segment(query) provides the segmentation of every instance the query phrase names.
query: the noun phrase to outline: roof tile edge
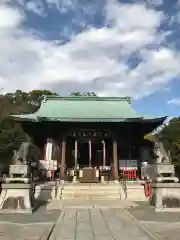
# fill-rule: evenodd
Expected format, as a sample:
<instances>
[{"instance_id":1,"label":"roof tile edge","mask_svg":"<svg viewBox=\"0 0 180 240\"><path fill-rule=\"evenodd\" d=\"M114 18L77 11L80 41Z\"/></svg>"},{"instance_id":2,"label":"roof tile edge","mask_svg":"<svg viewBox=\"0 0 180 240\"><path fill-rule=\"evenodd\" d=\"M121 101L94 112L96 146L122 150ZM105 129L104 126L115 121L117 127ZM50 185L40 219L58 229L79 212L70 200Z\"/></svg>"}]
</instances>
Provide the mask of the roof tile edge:
<instances>
[{"instance_id":1,"label":"roof tile edge","mask_svg":"<svg viewBox=\"0 0 180 240\"><path fill-rule=\"evenodd\" d=\"M128 97L106 97L90 96L70 96L66 97L58 96L54 95L56 96L50 96L46 95L48 96L44 96L44 98L42 102L42 103L47 101L48 100L70 100L87 101L93 101L91 100L100 101L125 101L129 103L130 105L132 101L132 98L127 96Z\"/></svg>"}]
</instances>

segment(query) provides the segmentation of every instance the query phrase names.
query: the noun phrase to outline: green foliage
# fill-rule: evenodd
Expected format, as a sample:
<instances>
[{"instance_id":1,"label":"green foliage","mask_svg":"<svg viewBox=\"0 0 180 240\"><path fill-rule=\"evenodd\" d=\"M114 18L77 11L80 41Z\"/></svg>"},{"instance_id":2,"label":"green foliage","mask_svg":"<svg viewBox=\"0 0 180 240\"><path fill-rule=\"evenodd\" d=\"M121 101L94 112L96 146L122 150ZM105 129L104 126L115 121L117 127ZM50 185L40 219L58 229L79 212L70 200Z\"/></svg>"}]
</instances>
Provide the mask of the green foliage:
<instances>
[{"instance_id":1,"label":"green foliage","mask_svg":"<svg viewBox=\"0 0 180 240\"><path fill-rule=\"evenodd\" d=\"M80 92L75 92L70 94L72 95L70 96L98 96L93 92L82 92L84 93Z\"/></svg>"},{"instance_id":2,"label":"green foliage","mask_svg":"<svg viewBox=\"0 0 180 240\"><path fill-rule=\"evenodd\" d=\"M169 123L168 125L164 125L164 126L160 132L156 135L159 140L163 142L165 149L170 151L171 156L172 160L175 165L176 166L180 166L180 117L176 117L178 118L173 118Z\"/></svg>"},{"instance_id":3,"label":"green foliage","mask_svg":"<svg viewBox=\"0 0 180 240\"><path fill-rule=\"evenodd\" d=\"M144 138L145 139L150 141L153 142L154 140L152 133L149 133L145 135Z\"/></svg>"},{"instance_id":4,"label":"green foliage","mask_svg":"<svg viewBox=\"0 0 180 240\"><path fill-rule=\"evenodd\" d=\"M14 93L8 93L4 95L0 95L0 168L5 168L11 163L13 155L13 151L18 148L23 141L27 141L28 137L19 124L13 121L13 119L8 115L13 114L25 114L36 112L40 106L42 100L44 95L56 95L58 94L45 90L34 90L30 92L25 92L18 90Z\"/></svg>"},{"instance_id":5,"label":"green foliage","mask_svg":"<svg viewBox=\"0 0 180 240\"><path fill-rule=\"evenodd\" d=\"M44 90L34 90L30 92L24 92L20 90L15 91L17 92L12 93L8 93L4 95L0 94L0 171L5 168L11 163L13 155L13 150L18 149L21 143L28 140L28 137L19 124L14 121L10 116L12 114L27 114L36 112L39 108L42 100L44 96L51 95L58 95L58 94L50 91ZM83 93L77 92L70 95L79 96L96 96L95 93Z\"/></svg>"}]
</instances>

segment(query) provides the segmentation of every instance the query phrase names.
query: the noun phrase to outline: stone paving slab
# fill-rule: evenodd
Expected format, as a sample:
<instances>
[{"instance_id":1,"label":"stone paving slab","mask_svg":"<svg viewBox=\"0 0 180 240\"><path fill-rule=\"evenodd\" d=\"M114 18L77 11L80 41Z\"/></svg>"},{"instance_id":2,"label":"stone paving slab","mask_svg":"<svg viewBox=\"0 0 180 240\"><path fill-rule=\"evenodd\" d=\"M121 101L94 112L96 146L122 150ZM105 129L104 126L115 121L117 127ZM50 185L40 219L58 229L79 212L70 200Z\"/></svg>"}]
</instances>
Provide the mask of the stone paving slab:
<instances>
[{"instance_id":1,"label":"stone paving slab","mask_svg":"<svg viewBox=\"0 0 180 240\"><path fill-rule=\"evenodd\" d=\"M155 212L153 207L150 206L146 203L137 203L140 205L137 207L128 209L128 213L129 211L142 225L148 229L160 239L163 240L179 240L180 238L180 216L179 212Z\"/></svg>"},{"instance_id":2,"label":"stone paving slab","mask_svg":"<svg viewBox=\"0 0 180 240\"><path fill-rule=\"evenodd\" d=\"M2 222L19 223L25 224L26 223L44 222L56 222L56 221L58 218L61 211L59 210L48 211L46 208L46 206L41 206L39 209L32 214L0 214L0 223Z\"/></svg>"},{"instance_id":3,"label":"stone paving slab","mask_svg":"<svg viewBox=\"0 0 180 240\"><path fill-rule=\"evenodd\" d=\"M157 236L159 239L164 240L179 240L180 238L180 225L179 221L178 223L172 222L174 223L160 222L141 222L141 224L142 224Z\"/></svg>"},{"instance_id":4,"label":"stone paving slab","mask_svg":"<svg viewBox=\"0 0 180 240\"><path fill-rule=\"evenodd\" d=\"M39 209L32 214L0 214L0 240L46 240L50 233L50 232L55 224L61 212L62 211L47 211L46 206L41 206Z\"/></svg>"},{"instance_id":5,"label":"stone paving slab","mask_svg":"<svg viewBox=\"0 0 180 240\"><path fill-rule=\"evenodd\" d=\"M155 212L154 208L147 203L145 202L135 202L138 206L134 208L129 208L128 210L137 220L142 221L147 221L166 222L170 222L168 223L175 222L180 222L180 213L178 212Z\"/></svg>"},{"instance_id":6,"label":"stone paving slab","mask_svg":"<svg viewBox=\"0 0 180 240\"><path fill-rule=\"evenodd\" d=\"M22 224L4 223L0 223L0 239L3 240L46 240L50 234L52 228L54 224L55 223L51 223L27 224Z\"/></svg>"},{"instance_id":7,"label":"stone paving slab","mask_svg":"<svg viewBox=\"0 0 180 240\"><path fill-rule=\"evenodd\" d=\"M121 239L128 240L151 240L150 236L145 233L138 225L127 213L124 209L102 209L93 208L89 209L65 209L61 219L56 227L56 229L51 236L50 240L68 240L72 239L77 240L112 240L110 239L117 240Z\"/></svg>"}]
</instances>

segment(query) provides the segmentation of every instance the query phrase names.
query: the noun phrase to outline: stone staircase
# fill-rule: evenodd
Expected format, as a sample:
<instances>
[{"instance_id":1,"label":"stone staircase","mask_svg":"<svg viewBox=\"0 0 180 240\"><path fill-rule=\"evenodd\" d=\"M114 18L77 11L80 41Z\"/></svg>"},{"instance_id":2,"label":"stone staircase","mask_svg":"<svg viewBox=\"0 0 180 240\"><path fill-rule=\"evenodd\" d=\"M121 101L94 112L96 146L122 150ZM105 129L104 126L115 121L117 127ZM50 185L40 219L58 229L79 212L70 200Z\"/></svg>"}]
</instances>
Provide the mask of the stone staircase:
<instances>
[{"instance_id":1,"label":"stone staircase","mask_svg":"<svg viewBox=\"0 0 180 240\"><path fill-rule=\"evenodd\" d=\"M47 182L45 183L36 185L35 190L35 191L34 195L35 199L43 201L50 201L56 198L56 183L54 182Z\"/></svg>"},{"instance_id":2,"label":"stone staircase","mask_svg":"<svg viewBox=\"0 0 180 240\"><path fill-rule=\"evenodd\" d=\"M122 183L121 182L122 186L122 189L123 187L126 196L124 197L127 199L133 201L145 201L149 200L145 197L144 186L144 182L142 181L130 181L128 182L127 180L125 190Z\"/></svg>"},{"instance_id":3,"label":"stone staircase","mask_svg":"<svg viewBox=\"0 0 180 240\"><path fill-rule=\"evenodd\" d=\"M102 183L94 184L83 184L77 183L78 184L68 183L63 185L59 185L57 191L57 195L56 199L59 200L61 199L64 200L109 200L124 199L124 195L122 187L120 183L108 183L100 184Z\"/></svg>"}]
</instances>

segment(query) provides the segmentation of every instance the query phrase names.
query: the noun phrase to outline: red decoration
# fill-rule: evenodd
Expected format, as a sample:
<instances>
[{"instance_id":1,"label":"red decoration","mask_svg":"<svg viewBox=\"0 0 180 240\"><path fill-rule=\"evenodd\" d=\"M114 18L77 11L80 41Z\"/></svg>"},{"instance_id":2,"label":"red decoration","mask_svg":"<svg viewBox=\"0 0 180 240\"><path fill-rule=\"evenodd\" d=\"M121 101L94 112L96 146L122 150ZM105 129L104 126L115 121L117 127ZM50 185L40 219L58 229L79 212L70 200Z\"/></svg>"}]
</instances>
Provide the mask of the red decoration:
<instances>
[{"instance_id":1,"label":"red decoration","mask_svg":"<svg viewBox=\"0 0 180 240\"><path fill-rule=\"evenodd\" d=\"M151 190L150 183L151 182L147 181L146 180L144 188L145 190L145 195L147 198L150 197L151 193Z\"/></svg>"}]
</instances>

